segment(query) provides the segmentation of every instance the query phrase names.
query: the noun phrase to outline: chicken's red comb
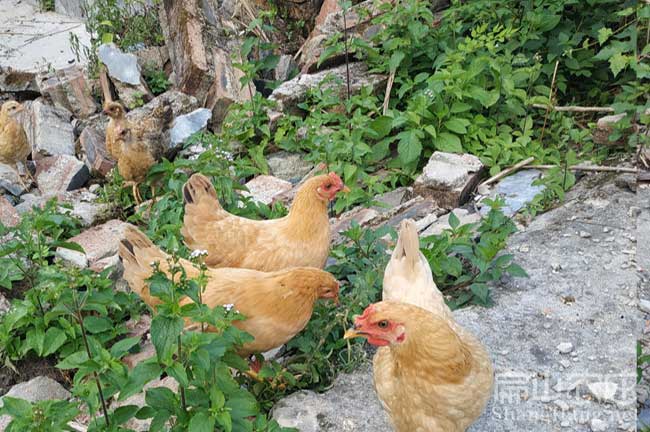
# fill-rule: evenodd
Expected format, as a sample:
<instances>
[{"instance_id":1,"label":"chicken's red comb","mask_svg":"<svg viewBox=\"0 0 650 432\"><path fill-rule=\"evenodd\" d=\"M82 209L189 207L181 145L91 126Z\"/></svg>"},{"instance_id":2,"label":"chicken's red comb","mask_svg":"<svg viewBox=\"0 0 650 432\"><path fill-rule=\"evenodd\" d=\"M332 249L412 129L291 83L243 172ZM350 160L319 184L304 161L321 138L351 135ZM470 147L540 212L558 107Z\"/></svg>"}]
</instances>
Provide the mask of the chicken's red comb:
<instances>
[{"instance_id":1,"label":"chicken's red comb","mask_svg":"<svg viewBox=\"0 0 650 432\"><path fill-rule=\"evenodd\" d=\"M370 304L364 311L362 315L358 315L355 319L355 323L358 323L359 321L363 321L367 320L372 313L374 313L375 307L374 309L374 304Z\"/></svg>"},{"instance_id":2,"label":"chicken's red comb","mask_svg":"<svg viewBox=\"0 0 650 432\"><path fill-rule=\"evenodd\" d=\"M330 172L328 175L331 180L335 183L339 185L343 185L344 184L340 176L338 175L334 172Z\"/></svg>"}]
</instances>

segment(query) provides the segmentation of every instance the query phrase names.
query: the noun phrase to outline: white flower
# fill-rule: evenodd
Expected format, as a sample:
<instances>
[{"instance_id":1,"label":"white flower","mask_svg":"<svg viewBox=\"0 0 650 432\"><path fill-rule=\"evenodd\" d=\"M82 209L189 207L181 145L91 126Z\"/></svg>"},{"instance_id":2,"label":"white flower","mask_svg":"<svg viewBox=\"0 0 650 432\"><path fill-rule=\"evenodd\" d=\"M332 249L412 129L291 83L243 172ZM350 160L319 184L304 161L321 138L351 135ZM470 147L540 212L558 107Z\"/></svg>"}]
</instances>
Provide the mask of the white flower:
<instances>
[{"instance_id":1,"label":"white flower","mask_svg":"<svg viewBox=\"0 0 650 432\"><path fill-rule=\"evenodd\" d=\"M229 312L234 308L234 304L224 304L223 307L227 310L225 311ZM237 312L239 311L234 311Z\"/></svg>"},{"instance_id":2,"label":"white flower","mask_svg":"<svg viewBox=\"0 0 650 432\"><path fill-rule=\"evenodd\" d=\"M195 250L191 253L190 258L191 259L195 259L201 256L205 256L209 253L205 250Z\"/></svg>"}]
</instances>

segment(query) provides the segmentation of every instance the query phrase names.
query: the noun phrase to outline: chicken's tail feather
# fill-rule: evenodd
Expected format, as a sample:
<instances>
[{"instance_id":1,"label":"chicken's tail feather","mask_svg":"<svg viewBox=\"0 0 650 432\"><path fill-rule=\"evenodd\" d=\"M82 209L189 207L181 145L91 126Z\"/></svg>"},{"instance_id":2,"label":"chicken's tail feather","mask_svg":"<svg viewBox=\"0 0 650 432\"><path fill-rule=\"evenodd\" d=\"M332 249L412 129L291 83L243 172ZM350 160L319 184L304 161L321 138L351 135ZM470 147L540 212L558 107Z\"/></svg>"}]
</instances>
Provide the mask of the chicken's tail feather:
<instances>
[{"instance_id":1,"label":"chicken's tail feather","mask_svg":"<svg viewBox=\"0 0 650 432\"><path fill-rule=\"evenodd\" d=\"M185 204L197 204L203 197L207 197L219 207L216 191L209 179L201 174L197 173L192 175L183 188L183 195Z\"/></svg>"},{"instance_id":2,"label":"chicken's tail feather","mask_svg":"<svg viewBox=\"0 0 650 432\"><path fill-rule=\"evenodd\" d=\"M416 265L420 262L420 254L419 239L415 222L409 219L406 219L402 221L400 229L398 242L395 249L395 252L400 255L405 257L410 268L414 269Z\"/></svg>"},{"instance_id":3,"label":"chicken's tail feather","mask_svg":"<svg viewBox=\"0 0 650 432\"><path fill-rule=\"evenodd\" d=\"M153 306L159 303L159 300L150 296L148 286L146 281L153 273L152 263L158 262L165 267L167 255L151 242L151 240L143 233L135 227L130 226L125 229L124 237L121 241L119 247L119 255L122 260L124 268L124 278L128 283L132 291L138 294L148 305Z\"/></svg>"}]
</instances>

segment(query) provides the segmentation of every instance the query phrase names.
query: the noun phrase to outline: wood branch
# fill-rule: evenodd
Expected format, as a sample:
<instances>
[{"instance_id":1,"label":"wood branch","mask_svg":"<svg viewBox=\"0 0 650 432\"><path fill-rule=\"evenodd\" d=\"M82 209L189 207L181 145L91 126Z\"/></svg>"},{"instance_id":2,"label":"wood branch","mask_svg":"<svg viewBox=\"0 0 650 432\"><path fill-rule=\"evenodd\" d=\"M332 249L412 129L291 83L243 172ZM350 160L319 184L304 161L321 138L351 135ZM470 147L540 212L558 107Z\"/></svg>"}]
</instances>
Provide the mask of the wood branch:
<instances>
[{"instance_id":1,"label":"wood branch","mask_svg":"<svg viewBox=\"0 0 650 432\"><path fill-rule=\"evenodd\" d=\"M390 96L395 77L396 72L394 69L390 74L388 79L387 84L384 101L383 104L383 115L386 115L387 112L390 99Z\"/></svg>"},{"instance_id":2,"label":"wood branch","mask_svg":"<svg viewBox=\"0 0 650 432\"><path fill-rule=\"evenodd\" d=\"M601 112L614 113L615 111L612 107L600 107L590 106L586 107L580 106L553 106L542 104L533 104L532 107L540 109L550 109L554 111L563 112Z\"/></svg>"},{"instance_id":3,"label":"wood branch","mask_svg":"<svg viewBox=\"0 0 650 432\"><path fill-rule=\"evenodd\" d=\"M113 101L112 94L110 88L110 84L105 65L101 65L99 75L101 89L103 94L103 98L105 103L111 102Z\"/></svg>"},{"instance_id":4,"label":"wood branch","mask_svg":"<svg viewBox=\"0 0 650 432\"><path fill-rule=\"evenodd\" d=\"M576 165L568 168L569 170L574 171L582 171L605 172L631 173L635 174L639 172L638 168L622 167L600 166L584 166ZM550 169L558 167L557 165L527 165L523 168L540 169Z\"/></svg>"},{"instance_id":5,"label":"wood branch","mask_svg":"<svg viewBox=\"0 0 650 432\"><path fill-rule=\"evenodd\" d=\"M534 157L530 157L506 169L491 177L479 185L478 187L486 186L493 183L498 180L519 169L529 164L534 161Z\"/></svg>"}]
</instances>

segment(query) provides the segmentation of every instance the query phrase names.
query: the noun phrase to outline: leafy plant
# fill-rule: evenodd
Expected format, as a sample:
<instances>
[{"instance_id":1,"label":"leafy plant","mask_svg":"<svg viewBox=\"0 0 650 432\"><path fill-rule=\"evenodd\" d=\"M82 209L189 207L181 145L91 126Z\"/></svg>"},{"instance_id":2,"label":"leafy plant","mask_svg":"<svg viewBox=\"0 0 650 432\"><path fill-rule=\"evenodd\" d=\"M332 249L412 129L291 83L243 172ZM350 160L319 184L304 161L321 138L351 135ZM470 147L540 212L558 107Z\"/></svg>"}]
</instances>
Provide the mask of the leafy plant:
<instances>
[{"instance_id":1,"label":"leafy plant","mask_svg":"<svg viewBox=\"0 0 650 432\"><path fill-rule=\"evenodd\" d=\"M21 399L5 396L3 399L3 405L0 409L0 415L9 415L12 419L5 429L6 432L33 432L56 431L74 431L68 425L80 412L76 403L58 400L49 400L32 403Z\"/></svg>"},{"instance_id":2,"label":"leafy plant","mask_svg":"<svg viewBox=\"0 0 650 432\"><path fill-rule=\"evenodd\" d=\"M143 75L148 87L154 95L158 95L163 93L169 89L171 85L164 71L153 68L149 66L144 68Z\"/></svg>"}]
</instances>

